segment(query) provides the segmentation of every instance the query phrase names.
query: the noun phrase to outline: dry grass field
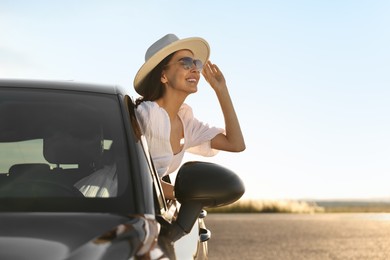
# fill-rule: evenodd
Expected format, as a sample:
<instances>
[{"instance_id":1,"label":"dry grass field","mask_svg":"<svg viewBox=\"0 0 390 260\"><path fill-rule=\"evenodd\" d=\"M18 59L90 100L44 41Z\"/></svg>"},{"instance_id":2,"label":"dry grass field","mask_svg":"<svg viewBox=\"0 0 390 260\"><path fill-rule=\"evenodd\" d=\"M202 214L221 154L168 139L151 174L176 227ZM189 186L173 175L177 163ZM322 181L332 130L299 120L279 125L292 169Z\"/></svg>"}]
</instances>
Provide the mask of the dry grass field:
<instances>
[{"instance_id":1,"label":"dry grass field","mask_svg":"<svg viewBox=\"0 0 390 260\"><path fill-rule=\"evenodd\" d=\"M215 213L390 213L390 202L387 200L380 201L364 200L320 200L316 201L294 200L240 200L232 204L222 207L210 209L207 209L208 212Z\"/></svg>"}]
</instances>

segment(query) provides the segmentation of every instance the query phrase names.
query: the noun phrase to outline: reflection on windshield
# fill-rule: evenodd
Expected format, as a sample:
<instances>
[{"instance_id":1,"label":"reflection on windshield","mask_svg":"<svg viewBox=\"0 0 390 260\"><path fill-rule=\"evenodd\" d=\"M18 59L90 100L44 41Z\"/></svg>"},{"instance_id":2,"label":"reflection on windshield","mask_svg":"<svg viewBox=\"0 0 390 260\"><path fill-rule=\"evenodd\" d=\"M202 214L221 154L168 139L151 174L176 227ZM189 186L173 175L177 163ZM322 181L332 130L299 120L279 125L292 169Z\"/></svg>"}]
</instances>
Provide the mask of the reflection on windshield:
<instances>
[{"instance_id":1,"label":"reflection on windshield","mask_svg":"<svg viewBox=\"0 0 390 260\"><path fill-rule=\"evenodd\" d=\"M120 108L116 96L100 94L88 94L59 91L45 91L18 89L14 90L8 89L0 91L0 197L89 197L110 198L119 196L126 188L128 169L127 160L128 156L125 148L124 133Z\"/></svg>"}]
</instances>

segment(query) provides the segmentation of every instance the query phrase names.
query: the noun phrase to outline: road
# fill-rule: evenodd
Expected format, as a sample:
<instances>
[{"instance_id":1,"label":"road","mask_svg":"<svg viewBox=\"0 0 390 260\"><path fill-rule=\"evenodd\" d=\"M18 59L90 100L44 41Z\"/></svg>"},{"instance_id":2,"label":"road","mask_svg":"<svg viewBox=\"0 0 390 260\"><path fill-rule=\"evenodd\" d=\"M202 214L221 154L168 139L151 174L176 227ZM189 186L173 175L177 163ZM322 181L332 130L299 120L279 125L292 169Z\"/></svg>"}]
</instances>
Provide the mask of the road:
<instances>
[{"instance_id":1,"label":"road","mask_svg":"<svg viewBox=\"0 0 390 260\"><path fill-rule=\"evenodd\" d=\"M390 259L390 214L354 214L350 213L340 214L218 214L208 214L205 225L211 230L212 236L209 242L209 260L232 259L236 260L259 259L286 260L297 259L301 260L308 259L312 260L343 259Z\"/></svg>"}]
</instances>

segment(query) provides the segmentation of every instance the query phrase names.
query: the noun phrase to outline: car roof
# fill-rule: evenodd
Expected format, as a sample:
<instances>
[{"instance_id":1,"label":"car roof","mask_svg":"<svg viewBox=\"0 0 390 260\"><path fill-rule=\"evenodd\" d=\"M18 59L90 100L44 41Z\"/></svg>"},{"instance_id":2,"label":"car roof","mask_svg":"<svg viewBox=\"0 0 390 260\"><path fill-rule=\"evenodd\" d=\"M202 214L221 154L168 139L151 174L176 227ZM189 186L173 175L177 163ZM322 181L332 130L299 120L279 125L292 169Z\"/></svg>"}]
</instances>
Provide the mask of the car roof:
<instances>
[{"instance_id":1,"label":"car roof","mask_svg":"<svg viewBox=\"0 0 390 260\"><path fill-rule=\"evenodd\" d=\"M90 92L110 94L119 94L124 92L119 86L115 85L101 84L70 81L62 80L64 81L56 80L47 80L25 79L0 79L0 87L30 88L52 89L61 90L69 90L86 92Z\"/></svg>"}]
</instances>

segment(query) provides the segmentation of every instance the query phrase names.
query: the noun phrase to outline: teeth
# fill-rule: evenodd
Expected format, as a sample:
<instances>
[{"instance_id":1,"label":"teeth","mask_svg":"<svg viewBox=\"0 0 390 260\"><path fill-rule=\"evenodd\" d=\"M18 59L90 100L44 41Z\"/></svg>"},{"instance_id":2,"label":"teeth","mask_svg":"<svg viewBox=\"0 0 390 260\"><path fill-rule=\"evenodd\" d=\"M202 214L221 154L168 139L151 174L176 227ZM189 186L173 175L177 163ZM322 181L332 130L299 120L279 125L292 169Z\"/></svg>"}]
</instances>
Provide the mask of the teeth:
<instances>
[{"instance_id":1,"label":"teeth","mask_svg":"<svg viewBox=\"0 0 390 260\"><path fill-rule=\"evenodd\" d=\"M195 82L196 82L196 79L189 79L186 81Z\"/></svg>"}]
</instances>

